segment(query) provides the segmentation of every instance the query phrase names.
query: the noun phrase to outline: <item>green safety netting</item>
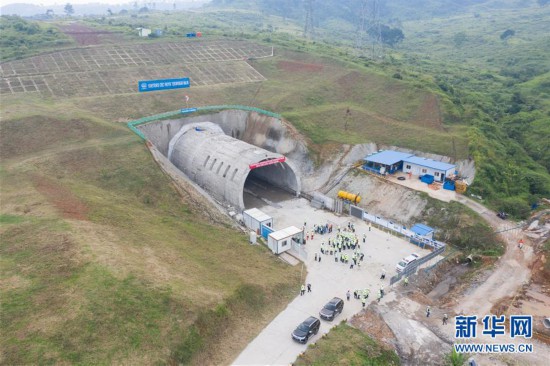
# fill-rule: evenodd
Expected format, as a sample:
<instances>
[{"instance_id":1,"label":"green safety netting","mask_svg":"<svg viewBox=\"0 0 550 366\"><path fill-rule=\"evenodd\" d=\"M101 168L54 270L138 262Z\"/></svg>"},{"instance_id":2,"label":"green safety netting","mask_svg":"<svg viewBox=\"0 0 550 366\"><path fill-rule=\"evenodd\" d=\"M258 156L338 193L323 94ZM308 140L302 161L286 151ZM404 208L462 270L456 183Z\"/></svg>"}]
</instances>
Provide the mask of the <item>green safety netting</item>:
<instances>
[{"instance_id":1,"label":"green safety netting","mask_svg":"<svg viewBox=\"0 0 550 366\"><path fill-rule=\"evenodd\" d=\"M240 105L217 105L215 106L207 106L184 110L171 111L151 116L144 117L127 123L128 128L138 135L141 139L146 140L146 138L140 130L135 127L139 125L183 114L187 114L207 111L220 110L228 110L228 109L249 111L254 112L278 119L282 119L282 115L267 111L259 108Z\"/></svg>"}]
</instances>

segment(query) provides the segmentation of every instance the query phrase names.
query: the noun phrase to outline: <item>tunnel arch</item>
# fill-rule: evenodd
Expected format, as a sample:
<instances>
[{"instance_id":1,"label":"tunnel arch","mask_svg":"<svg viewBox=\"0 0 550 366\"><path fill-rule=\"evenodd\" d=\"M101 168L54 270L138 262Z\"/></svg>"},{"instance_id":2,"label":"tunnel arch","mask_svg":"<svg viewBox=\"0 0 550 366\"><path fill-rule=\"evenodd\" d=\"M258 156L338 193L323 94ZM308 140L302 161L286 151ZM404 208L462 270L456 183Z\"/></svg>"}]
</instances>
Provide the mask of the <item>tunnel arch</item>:
<instances>
[{"instance_id":1,"label":"tunnel arch","mask_svg":"<svg viewBox=\"0 0 550 366\"><path fill-rule=\"evenodd\" d=\"M216 124L209 122L202 122L184 125L169 142L167 156L170 161L196 183L209 192L212 196L221 201L244 210L244 186L249 176L255 176L271 184L296 194L300 193L301 186L299 177L292 163L286 159L283 155L266 150L229 136ZM259 163L266 164L278 161L278 162L263 166L256 167Z\"/></svg>"}]
</instances>

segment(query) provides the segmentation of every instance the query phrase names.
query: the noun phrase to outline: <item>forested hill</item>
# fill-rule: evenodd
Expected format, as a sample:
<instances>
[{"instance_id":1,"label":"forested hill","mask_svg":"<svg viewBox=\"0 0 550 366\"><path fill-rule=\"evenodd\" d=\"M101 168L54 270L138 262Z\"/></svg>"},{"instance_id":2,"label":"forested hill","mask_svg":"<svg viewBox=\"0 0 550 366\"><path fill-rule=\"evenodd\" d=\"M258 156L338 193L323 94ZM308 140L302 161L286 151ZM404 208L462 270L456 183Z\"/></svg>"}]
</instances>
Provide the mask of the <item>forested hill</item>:
<instances>
[{"instance_id":1,"label":"forested hill","mask_svg":"<svg viewBox=\"0 0 550 366\"><path fill-rule=\"evenodd\" d=\"M550 0L380 0L381 41L386 45L385 56L379 63L389 75L403 77L403 82L417 82L422 79L422 86L450 101L445 106L444 123L450 126L462 125L468 138L470 156L476 161L477 175L468 192L482 198L493 208L511 213L514 217L526 217L541 197L550 197L550 98L550 44L546 28L550 21ZM313 0L314 42L346 48L349 54L364 52L363 58L369 53L356 48L356 39L362 1ZM276 40L279 32L284 32L284 25L294 23L297 29L304 28L306 0L258 0L254 2L239 0L212 0L210 8L228 10L239 9L239 13L254 12L262 14L263 24L270 32L268 40ZM301 38L302 32L294 32L292 37ZM366 2L370 7L372 0Z\"/></svg>"},{"instance_id":2,"label":"forested hill","mask_svg":"<svg viewBox=\"0 0 550 366\"><path fill-rule=\"evenodd\" d=\"M486 11L504 9L518 9L536 6L543 6L550 3L550 0L528 0L524 1L502 0L378 0L380 17L387 20L394 19L404 20L419 19L454 15L466 12ZM210 4L216 7L229 7L256 10L266 14L279 16L291 19L303 19L305 15L305 0L257 0L253 2L244 0L212 0ZM319 26L331 20L338 19L352 23L357 23L361 7L365 0L313 0L313 6L316 20ZM371 10L373 1L367 1L367 5Z\"/></svg>"}]
</instances>

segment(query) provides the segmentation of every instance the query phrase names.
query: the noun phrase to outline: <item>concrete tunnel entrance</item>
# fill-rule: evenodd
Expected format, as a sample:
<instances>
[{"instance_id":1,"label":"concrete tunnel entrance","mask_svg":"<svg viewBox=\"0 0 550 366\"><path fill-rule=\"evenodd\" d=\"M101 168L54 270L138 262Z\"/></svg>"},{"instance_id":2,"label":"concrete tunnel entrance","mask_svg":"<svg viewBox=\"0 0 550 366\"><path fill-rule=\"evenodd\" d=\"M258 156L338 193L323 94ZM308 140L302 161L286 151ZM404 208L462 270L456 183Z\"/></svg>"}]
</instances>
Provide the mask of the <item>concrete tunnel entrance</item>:
<instances>
[{"instance_id":1,"label":"concrete tunnel entrance","mask_svg":"<svg viewBox=\"0 0 550 366\"><path fill-rule=\"evenodd\" d=\"M159 139L154 135L159 132L150 123L144 132L147 137L151 136L156 147L182 172L217 200L241 210L252 207L260 207L266 204L274 204L294 197L300 193L300 179L296 174L291 162L284 156L250 144L227 135L217 124L209 122L187 123L167 139ZM162 121L157 128L162 130Z\"/></svg>"},{"instance_id":2,"label":"concrete tunnel entrance","mask_svg":"<svg viewBox=\"0 0 550 366\"><path fill-rule=\"evenodd\" d=\"M259 208L267 204L274 205L278 203L295 197L297 192L299 193L298 182L295 173L286 162L283 162L258 168L251 170L246 179L244 184L243 195L244 204L245 208Z\"/></svg>"}]
</instances>

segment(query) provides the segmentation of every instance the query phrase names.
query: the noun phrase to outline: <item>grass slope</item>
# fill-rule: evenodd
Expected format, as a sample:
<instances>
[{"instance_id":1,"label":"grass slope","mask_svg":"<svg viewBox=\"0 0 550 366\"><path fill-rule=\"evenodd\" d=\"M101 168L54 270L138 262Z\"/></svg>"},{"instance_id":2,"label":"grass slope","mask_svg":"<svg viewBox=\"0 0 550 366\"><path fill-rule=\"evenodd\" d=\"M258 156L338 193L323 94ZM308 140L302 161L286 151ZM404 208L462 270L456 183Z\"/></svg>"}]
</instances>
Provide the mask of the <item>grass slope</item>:
<instances>
[{"instance_id":1,"label":"grass slope","mask_svg":"<svg viewBox=\"0 0 550 366\"><path fill-rule=\"evenodd\" d=\"M144 146L125 128L94 118L73 117L86 114L73 107L56 117L39 115L29 107L27 112L8 108L11 118L1 120L2 150L0 232L0 295L2 302L0 361L7 364L80 363L89 364L122 363L128 364L177 363L228 363L258 330L295 295L299 273L276 259L263 248L249 246L242 234L229 227L209 223L205 216L181 200L168 178L161 173Z\"/></svg>"},{"instance_id":2,"label":"grass slope","mask_svg":"<svg viewBox=\"0 0 550 366\"><path fill-rule=\"evenodd\" d=\"M355 365L388 366L401 364L398 356L394 351L384 349L373 340L359 330L352 327L344 323L342 323L330 331L326 336L320 339L317 343L309 345L305 353L301 354L294 365Z\"/></svg>"}]
</instances>

